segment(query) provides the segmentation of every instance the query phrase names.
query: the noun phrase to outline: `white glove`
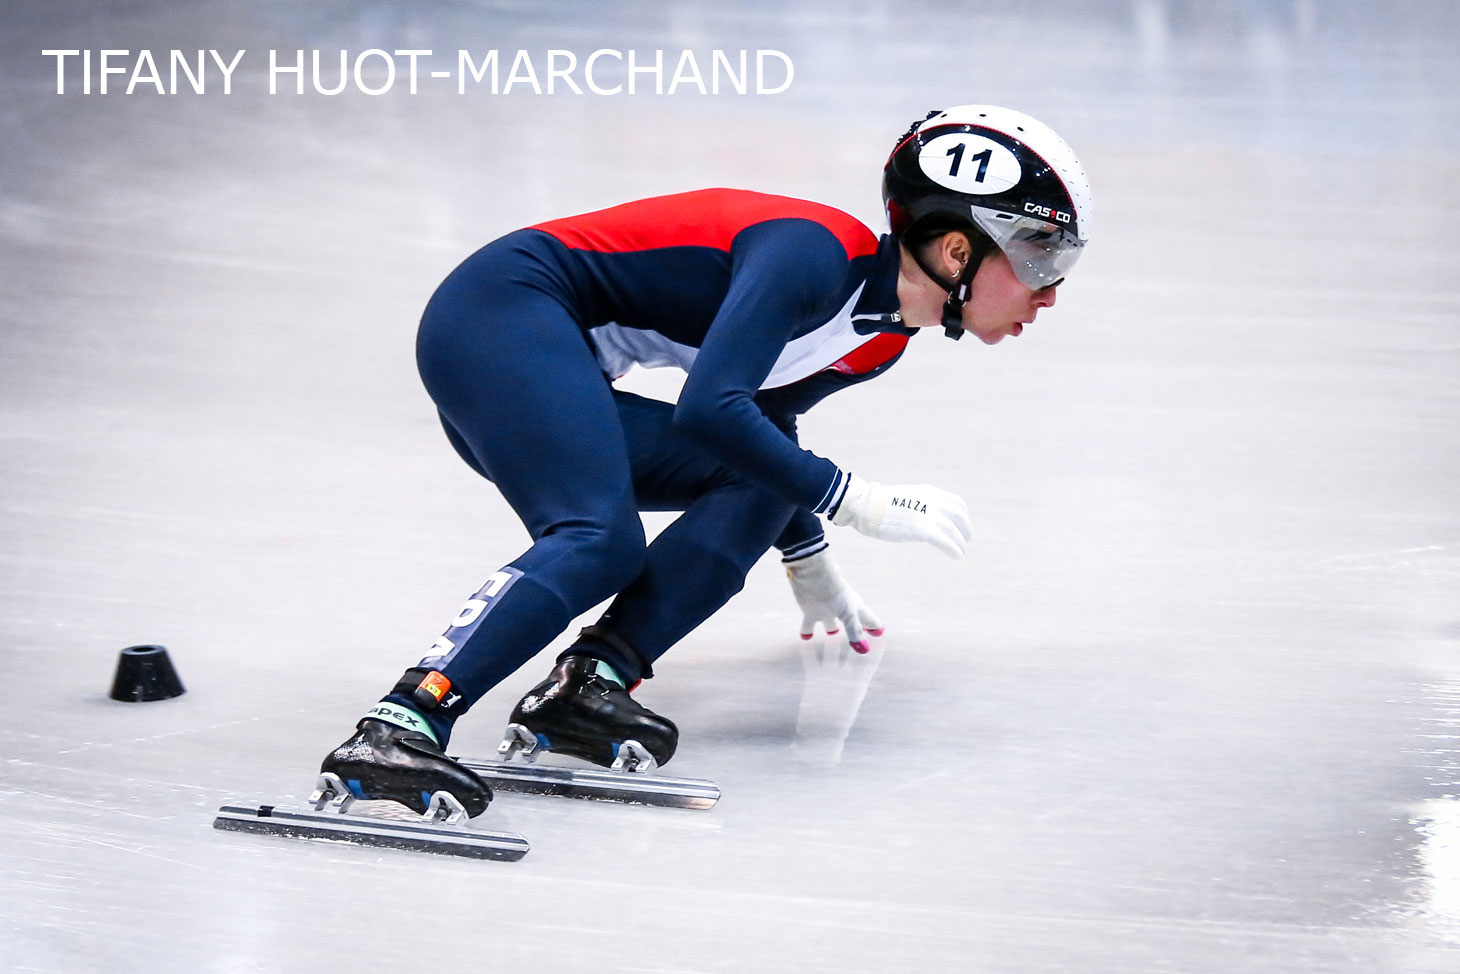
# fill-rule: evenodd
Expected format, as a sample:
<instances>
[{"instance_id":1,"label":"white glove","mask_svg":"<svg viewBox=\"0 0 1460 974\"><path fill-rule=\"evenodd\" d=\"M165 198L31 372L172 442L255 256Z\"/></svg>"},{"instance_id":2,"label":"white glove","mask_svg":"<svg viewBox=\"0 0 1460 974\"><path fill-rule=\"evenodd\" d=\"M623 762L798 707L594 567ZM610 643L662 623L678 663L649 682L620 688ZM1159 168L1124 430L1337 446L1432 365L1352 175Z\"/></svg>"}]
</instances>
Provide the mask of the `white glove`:
<instances>
[{"instance_id":1,"label":"white glove","mask_svg":"<svg viewBox=\"0 0 1460 974\"><path fill-rule=\"evenodd\" d=\"M828 636L835 635L844 624L850 645L856 652L864 654L871 650L867 636L881 636L884 630L881 623L860 597L846 582L827 550L823 550L785 564L794 597L803 612L800 634L803 640L812 640L817 622L823 625Z\"/></svg>"},{"instance_id":2,"label":"white glove","mask_svg":"<svg viewBox=\"0 0 1460 974\"><path fill-rule=\"evenodd\" d=\"M849 474L849 481L845 494L832 519L835 525L849 526L866 535L886 541L922 541L932 545L951 557L960 558L966 553L972 530L965 500L955 494L929 485L880 485Z\"/></svg>"}]
</instances>

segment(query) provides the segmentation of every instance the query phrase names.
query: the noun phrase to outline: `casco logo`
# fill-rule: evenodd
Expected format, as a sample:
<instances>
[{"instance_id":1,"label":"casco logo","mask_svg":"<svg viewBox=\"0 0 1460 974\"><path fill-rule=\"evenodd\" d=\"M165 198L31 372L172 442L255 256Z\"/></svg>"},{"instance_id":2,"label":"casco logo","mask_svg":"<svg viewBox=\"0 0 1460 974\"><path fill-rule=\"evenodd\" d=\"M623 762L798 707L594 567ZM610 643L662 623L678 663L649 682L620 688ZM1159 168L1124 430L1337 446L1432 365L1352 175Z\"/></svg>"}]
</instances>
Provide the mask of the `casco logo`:
<instances>
[{"instance_id":1,"label":"casco logo","mask_svg":"<svg viewBox=\"0 0 1460 974\"><path fill-rule=\"evenodd\" d=\"M1072 218L1071 214L1032 202L1024 204L1024 213L1031 213L1046 218L1052 218L1061 223L1069 224Z\"/></svg>"}]
</instances>

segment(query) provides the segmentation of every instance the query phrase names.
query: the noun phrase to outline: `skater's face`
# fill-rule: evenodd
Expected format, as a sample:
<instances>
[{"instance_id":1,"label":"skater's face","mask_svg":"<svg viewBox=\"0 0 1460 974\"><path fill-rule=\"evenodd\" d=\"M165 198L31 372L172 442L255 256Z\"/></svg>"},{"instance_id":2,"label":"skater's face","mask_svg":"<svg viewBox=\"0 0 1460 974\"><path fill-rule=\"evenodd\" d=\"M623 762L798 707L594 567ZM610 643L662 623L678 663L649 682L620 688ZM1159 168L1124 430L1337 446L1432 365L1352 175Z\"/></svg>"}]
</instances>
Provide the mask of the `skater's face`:
<instances>
[{"instance_id":1,"label":"skater's face","mask_svg":"<svg viewBox=\"0 0 1460 974\"><path fill-rule=\"evenodd\" d=\"M1026 325L1032 323L1040 309L1053 306L1056 301L1058 284L1032 291L1018 280L1008 259L1001 251L994 250L981 263L972 283L970 300L964 305L962 319L964 330L973 334L986 344L995 344L1009 336L1018 337Z\"/></svg>"}]
</instances>

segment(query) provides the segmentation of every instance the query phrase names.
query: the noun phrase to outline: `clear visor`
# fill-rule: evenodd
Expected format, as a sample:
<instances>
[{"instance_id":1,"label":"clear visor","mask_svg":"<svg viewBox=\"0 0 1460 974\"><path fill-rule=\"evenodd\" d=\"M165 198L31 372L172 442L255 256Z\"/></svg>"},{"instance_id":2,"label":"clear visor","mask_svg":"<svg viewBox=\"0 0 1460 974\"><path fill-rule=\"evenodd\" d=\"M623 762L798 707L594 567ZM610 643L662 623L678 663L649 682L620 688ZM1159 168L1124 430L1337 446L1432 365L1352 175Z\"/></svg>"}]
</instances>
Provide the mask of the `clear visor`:
<instances>
[{"instance_id":1,"label":"clear visor","mask_svg":"<svg viewBox=\"0 0 1460 974\"><path fill-rule=\"evenodd\" d=\"M1033 217L974 208L973 217L978 226L987 234L1008 258L1018 280L1033 291L1060 283L1079 258L1085 244L1073 233L1057 224Z\"/></svg>"}]
</instances>

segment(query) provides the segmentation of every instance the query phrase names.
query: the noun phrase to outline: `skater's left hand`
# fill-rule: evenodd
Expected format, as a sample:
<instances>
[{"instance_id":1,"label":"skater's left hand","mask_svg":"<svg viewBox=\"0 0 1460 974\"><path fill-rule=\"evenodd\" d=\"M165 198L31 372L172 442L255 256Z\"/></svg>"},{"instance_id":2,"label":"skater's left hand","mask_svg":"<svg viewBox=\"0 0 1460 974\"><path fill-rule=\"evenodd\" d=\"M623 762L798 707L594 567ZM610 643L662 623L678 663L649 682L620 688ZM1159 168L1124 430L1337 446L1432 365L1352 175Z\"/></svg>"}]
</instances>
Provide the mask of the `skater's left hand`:
<instances>
[{"instance_id":1,"label":"skater's left hand","mask_svg":"<svg viewBox=\"0 0 1460 974\"><path fill-rule=\"evenodd\" d=\"M871 650L868 636L881 636L884 630L882 624L857 593L847 583L827 550L823 549L815 554L787 562L786 568L794 596L803 613L800 635L803 640L811 640L818 622L823 625L828 636L835 635L844 624L850 645L856 652L864 654Z\"/></svg>"}]
</instances>

